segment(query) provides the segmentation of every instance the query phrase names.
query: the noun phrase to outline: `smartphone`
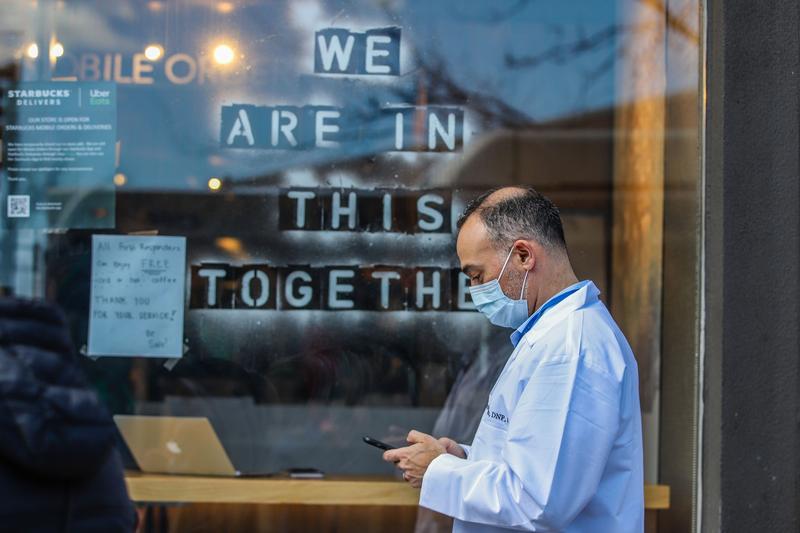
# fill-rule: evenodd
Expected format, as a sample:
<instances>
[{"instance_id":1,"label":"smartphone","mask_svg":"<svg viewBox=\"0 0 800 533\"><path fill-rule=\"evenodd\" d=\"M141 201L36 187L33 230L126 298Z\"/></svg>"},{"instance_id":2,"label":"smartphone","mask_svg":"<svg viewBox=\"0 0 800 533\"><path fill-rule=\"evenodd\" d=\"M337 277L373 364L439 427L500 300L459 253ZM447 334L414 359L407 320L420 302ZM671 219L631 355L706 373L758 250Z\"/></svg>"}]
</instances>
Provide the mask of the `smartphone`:
<instances>
[{"instance_id":1,"label":"smartphone","mask_svg":"<svg viewBox=\"0 0 800 533\"><path fill-rule=\"evenodd\" d=\"M368 436L364 436L363 439L364 442L372 446L379 448L383 450L388 450L395 449L396 447L383 442Z\"/></svg>"},{"instance_id":2,"label":"smartphone","mask_svg":"<svg viewBox=\"0 0 800 533\"><path fill-rule=\"evenodd\" d=\"M286 471L290 478L297 479L320 479L324 477L323 472L315 468L290 468Z\"/></svg>"}]
</instances>

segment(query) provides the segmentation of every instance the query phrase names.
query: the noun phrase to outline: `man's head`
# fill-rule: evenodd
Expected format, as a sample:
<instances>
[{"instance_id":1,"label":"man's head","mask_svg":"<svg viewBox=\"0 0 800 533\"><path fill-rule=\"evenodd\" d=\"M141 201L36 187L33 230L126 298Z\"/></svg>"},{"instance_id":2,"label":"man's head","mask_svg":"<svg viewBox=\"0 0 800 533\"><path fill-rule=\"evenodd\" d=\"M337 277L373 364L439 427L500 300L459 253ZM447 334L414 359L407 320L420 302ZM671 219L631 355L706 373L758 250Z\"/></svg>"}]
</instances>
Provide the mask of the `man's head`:
<instances>
[{"instance_id":1,"label":"man's head","mask_svg":"<svg viewBox=\"0 0 800 533\"><path fill-rule=\"evenodd\" d=\"M513 299L519 299L523 291L528 299L531 311L536 307L536 294L554 284L562 284L574 278L567 254L562 224L558 210L552 202L532 188L507 187L489 191L470 202L458 222L457 252L461 262L462 269L470 279L470 285L479 285L498 278L506 258L511 254L500 283L504 292ZM527 283L522 287L526 272L528 276Z\"/></svg>"}]
</instances>

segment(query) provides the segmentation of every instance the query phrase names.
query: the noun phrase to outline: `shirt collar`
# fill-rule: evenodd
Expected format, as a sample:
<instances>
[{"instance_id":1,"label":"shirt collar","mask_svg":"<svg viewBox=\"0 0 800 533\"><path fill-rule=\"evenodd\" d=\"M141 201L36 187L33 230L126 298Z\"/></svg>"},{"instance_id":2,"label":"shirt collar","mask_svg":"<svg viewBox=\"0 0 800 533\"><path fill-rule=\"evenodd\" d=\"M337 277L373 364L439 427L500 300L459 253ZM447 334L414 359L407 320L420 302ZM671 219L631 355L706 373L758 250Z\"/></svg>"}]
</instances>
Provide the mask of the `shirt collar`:
<instances>
[{"instance_id":1,"label":"shirt collar","mask_svg":"<svg viewBox=\"0 0 800 533\"><path fill-rule=\"evenodd\" d=\"M576 283L564 289L549 299L520 326L511 335L511 343L516 347L519 342L524 336L535 324L544 313L549 309L555 306L574 293L587 286L593 283L589 280L584 280Z\"/></svg>"}]
</instances>

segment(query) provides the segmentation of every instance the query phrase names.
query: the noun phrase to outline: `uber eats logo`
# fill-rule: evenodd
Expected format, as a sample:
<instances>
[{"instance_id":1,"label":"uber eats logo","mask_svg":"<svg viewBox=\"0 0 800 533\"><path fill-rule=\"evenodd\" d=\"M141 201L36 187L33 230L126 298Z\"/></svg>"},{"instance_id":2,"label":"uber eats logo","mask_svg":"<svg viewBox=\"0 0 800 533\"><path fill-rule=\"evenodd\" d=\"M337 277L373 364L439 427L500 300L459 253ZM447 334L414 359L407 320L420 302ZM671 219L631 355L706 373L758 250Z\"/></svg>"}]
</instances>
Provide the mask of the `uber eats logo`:
<instances>
[{"instance_id":1,"label":"uber eats logo","mask_svg":"<svg viewBox=\"0 0 800 533\"><path fill-rule=\"evenodd\" d=\"M88 104L94 106L100 106L111 105L111 90L91 89L89 92L89 97Z\"/></svg>"}]
</instances>

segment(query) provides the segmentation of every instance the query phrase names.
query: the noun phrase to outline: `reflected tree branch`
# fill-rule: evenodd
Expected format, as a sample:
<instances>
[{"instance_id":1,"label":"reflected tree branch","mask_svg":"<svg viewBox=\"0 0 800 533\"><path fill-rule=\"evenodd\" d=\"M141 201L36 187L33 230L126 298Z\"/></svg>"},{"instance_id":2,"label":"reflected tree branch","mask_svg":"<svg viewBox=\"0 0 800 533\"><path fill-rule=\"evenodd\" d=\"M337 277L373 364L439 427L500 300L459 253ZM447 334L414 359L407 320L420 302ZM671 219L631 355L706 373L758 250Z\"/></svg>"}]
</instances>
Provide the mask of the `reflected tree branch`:
<instances>
[{"instance_id":1,"label":"reflected tree branch","mask_svg":"<svg viewBox=\"0 0 800 533\"><path fill-rule=\"evenodd\" d=\"M510 54L505 54L505 63L508 68L535 68L548 62L563 63L581 54L593 51L606 44L613 43L618 36L629 30L629 27L622 25L613 25L569 43L555 45L538 54L521 57L516 57Z\"/></svg>"},{"instance_id":2,"label":"reflected tree branch","mask_svg":"<svg viewBox=\"0 0 800 533\"><path fill-rule=\"evenodd\" d=\"M495 9L489 14L484 14L482 13L478 15L470 14L466 14L462 11L457 9L458 15L461 19L475 21L479 21L483 23L496 23L504 21L508 19L522 11L527 7L535 2L537 0L516 0L511 6L505 9ZM488 3L492 4L493 2Z\"/></svg>"}]
</instances>

